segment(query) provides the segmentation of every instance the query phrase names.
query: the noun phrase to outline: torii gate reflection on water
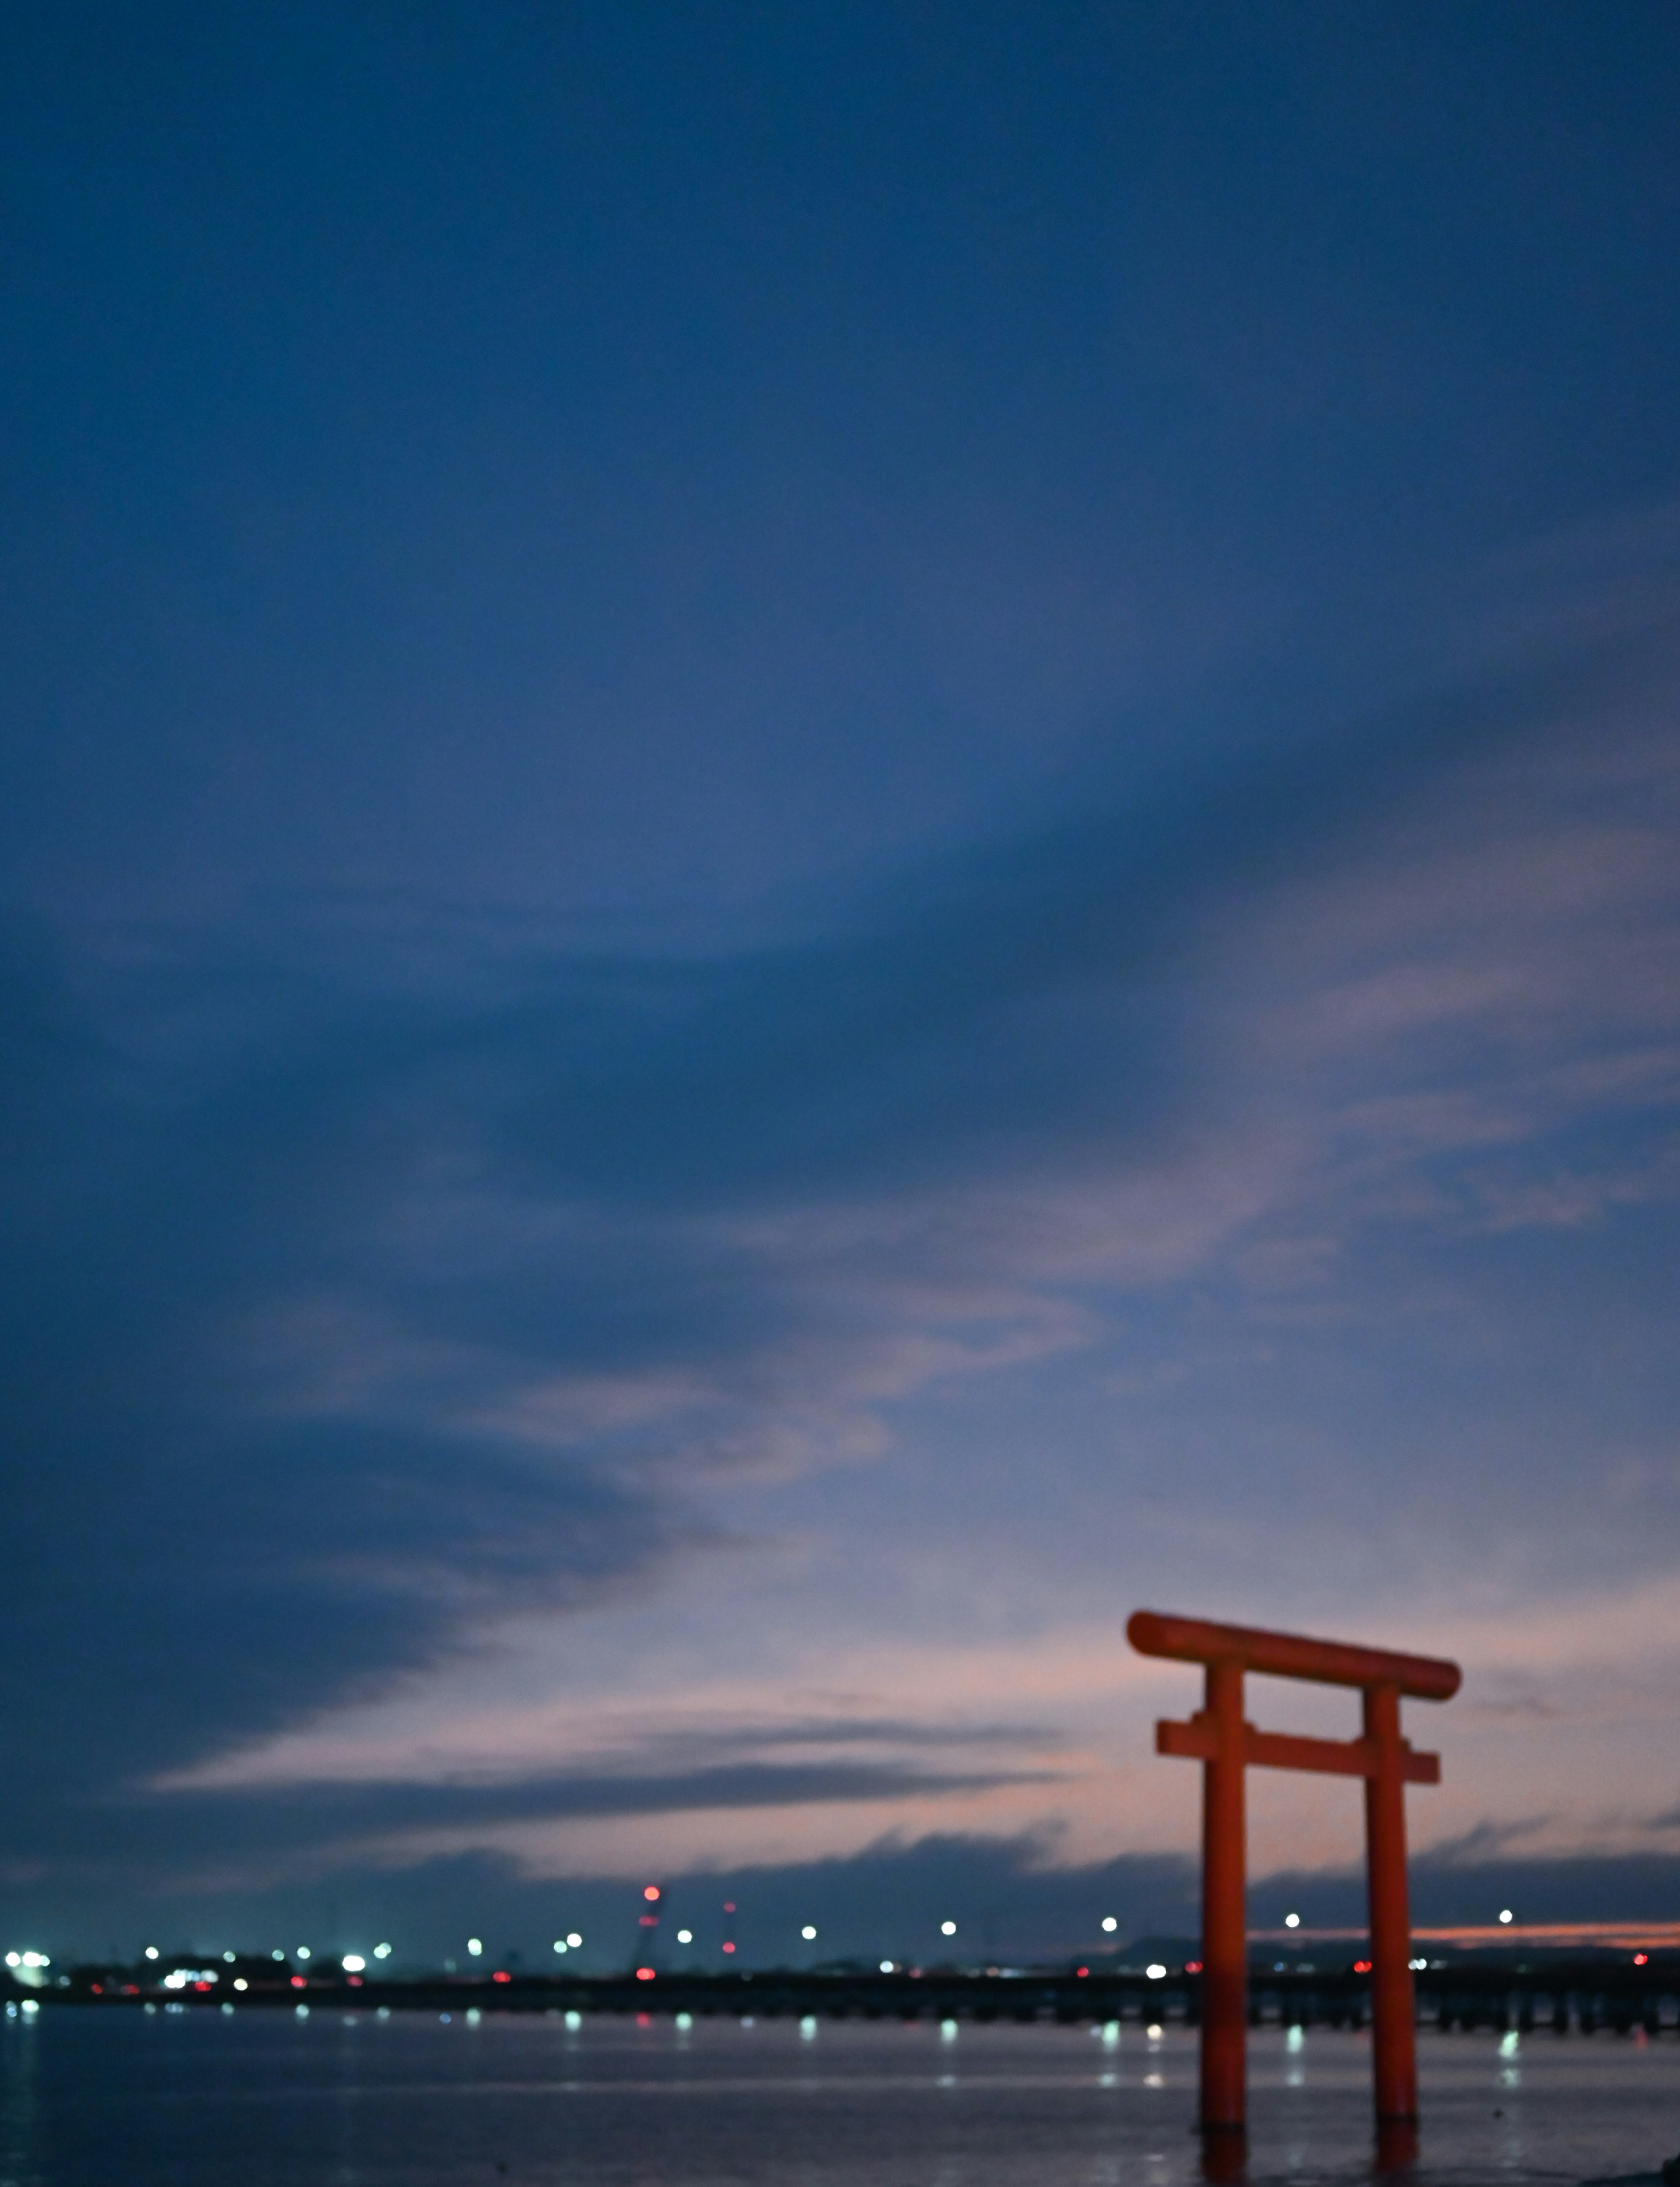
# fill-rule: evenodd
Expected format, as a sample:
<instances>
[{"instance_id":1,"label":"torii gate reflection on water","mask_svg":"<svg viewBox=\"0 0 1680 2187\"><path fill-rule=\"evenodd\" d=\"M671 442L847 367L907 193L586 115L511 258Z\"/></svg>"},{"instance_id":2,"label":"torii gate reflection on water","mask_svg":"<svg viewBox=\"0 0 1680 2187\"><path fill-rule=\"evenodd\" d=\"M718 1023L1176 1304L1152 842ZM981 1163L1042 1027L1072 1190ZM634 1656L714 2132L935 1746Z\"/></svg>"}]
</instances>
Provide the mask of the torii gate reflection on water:
<instances>
[{"instance_id":1,"label":"torii gate reflection on water","mask_svg":"<svg viewBox=\"0 0 1680 2187\"><path fill-rule=\"evenodd\" d=\"M1458 1690L1462 1675L1455 1662L1141 1611L1128 1621L1128 1637L1140 1653L1204 1664L1206 1704L1188 1721L1157 1723L1156 1751L1204 1763L1200 2122L1216 2174L1239 2164L1246 2122L1245 1767L1267 1766L1362 1777L1365 1788L1374 2094L1379 2162L1406 2162L1415 2154L1417 2116L1415 2021L1405 1851L1403 1785L1440 1782L1439 1756L1414 1751L1400 1734L1401 1696L1445 1701ZM1345 1742L1261 1732L1245 1720L1243 1680L1248 1671L1357 1688L1363 1694L1363 1736Z\"/></svg>"}]
</instances>

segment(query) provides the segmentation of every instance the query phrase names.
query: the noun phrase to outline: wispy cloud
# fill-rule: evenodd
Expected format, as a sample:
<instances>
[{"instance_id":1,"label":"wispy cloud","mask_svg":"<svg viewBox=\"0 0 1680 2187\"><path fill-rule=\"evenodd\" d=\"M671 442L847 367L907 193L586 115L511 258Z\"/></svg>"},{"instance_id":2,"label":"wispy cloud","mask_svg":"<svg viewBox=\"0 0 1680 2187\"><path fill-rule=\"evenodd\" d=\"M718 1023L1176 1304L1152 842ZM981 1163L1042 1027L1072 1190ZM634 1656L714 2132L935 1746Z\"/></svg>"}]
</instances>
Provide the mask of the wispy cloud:
<instances>
[{"instance_id":1,"label":"wispy cloud","mask_svg":"<svg viewBox=\"0 0 1680 2187\"><path fill-rule=\"evenodd\" d=\"M369 947L351 964L177 937L69 968L23 945L10 962L10 1461L20 1490L6 1616L18 1723L57 1758L9 1824L22 1858L98 1787L302 1783L332 1740L318 1712L406 1693L533 1620L652 1599L678 1565L738 1553L759 1523L743 1500L938 1444L938 1417L1077 1362L1193 1444L1228 1432L1208 1393L1216 1358L1283 1371L1317 1328L1446 1328L1475 1343L1474 1254L1537 1237L1576 1238L1672 1198L1680 982L1680 779L1662 722L1676 684L1649 647L1643 683L1526 656L1387 722L1209 780L1123 796L920 876L854 930L705 960L508 945L431 977ZM380 1827L486 1828L563 1813L915 1802L1051 1785L1041 1768L932 1769L908 1757L557 1776L510 1723L500 1790L431 1782L391 1756ZM1251 1447L1217 1503L1191 1486L1149 1539L1215 1546L1214 1569L1293 1532L1329 1551L1341 1521L1245 1486ZM1389 1493L1395 1420L1357 1453L1320 1430L1351 1495ZM317 1769L317 1829L336 1843L348 1825L344 1773ZM1403 1578L1458 1547L1392 1518ZM945 1736L901 1682L872 1689L870 1706ZM1565 1493L1555 1450L1524 1484L1534 1510ZM1461 1386L1496 1411L1511 1391L1486 1358ZM1614 1555L1670 1555L1633 1510ZM1463 1525L1509 1475L1455 1488ZM1649 572L1636 610L1649 631L1671 597ZM44 1734L65 1708L85 1726L73 1751ZM1667 1494L1655 1455L1638 1494Z\"/></svg>"}]
</instances>

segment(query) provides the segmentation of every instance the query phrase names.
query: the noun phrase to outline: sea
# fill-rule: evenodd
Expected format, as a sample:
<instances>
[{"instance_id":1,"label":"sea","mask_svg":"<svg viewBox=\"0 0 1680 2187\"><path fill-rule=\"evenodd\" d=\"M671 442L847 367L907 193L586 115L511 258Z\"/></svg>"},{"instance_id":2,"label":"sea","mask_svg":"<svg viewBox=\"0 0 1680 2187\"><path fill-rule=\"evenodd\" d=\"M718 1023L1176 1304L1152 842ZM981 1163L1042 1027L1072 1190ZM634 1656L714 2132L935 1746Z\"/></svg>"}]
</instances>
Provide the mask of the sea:
<instances>
[{"instance_id":1,"label":"sea","mask_svg":"<svg viewBox=\"0 0 1680 2187\"><path fill-rule=\"evenodd\" d=\"M500 2183L566 2183L569 2187L1192 2187L1207 2176L1193 2123L1196 2037L1187 2029L738 2019L395 2013L61 2007L13 2013L0 2022L0 2187L500 2187ZM1680 2147L1680 2038L1660 2037L1420 2032L1423 2125L1416 2167L1397 2177L1424 2184L1653 2179ZM1262 2029L1252 2038L1250 2181L1351 2182L1374 2179L1368 2038L1353 2031Z\"/></svg>"}]
</instances>

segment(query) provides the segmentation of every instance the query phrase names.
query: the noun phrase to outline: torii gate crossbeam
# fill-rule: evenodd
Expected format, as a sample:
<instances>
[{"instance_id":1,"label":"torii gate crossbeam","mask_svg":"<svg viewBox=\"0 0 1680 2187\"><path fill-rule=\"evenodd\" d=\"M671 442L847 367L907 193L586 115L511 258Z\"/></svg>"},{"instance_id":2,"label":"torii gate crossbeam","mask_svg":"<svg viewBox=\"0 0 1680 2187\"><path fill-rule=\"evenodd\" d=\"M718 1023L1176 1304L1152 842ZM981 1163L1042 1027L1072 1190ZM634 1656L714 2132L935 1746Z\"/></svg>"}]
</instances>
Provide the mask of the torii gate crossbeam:
<instances>
[{"instance_id":1,"label":"torii gate crossbeam","mask_svg":"<svg viewBox=\"0 0 1680 2187\"><path fill-rule=\"evenodd\" d=\"M1403 1802L1404 1784L1440 1782L1439 1757L1414 1751L1400 1734L1401 1697L1447 1701L1458 1689L1461 1672L1452 1661L1139 1611L1128 1621L1128 1637L1140 1653L1204 1664L1206 1704L1187 1722L1163 1721L1157 1724L1157 1751L1202 1761L1204 1782L1200 2121L1204 2132L1243 2131L1246 2122L1245 1768L1251 1764L1358 1776L1365 1784L1375 2109L1379 2130L1411 2127L1417 2117L1415 2012L1410 1955ZM1261 1732L1244 1719L1243 1681L1247 1671L1358 1688L1363 1695L1363 1736L1339 1742Z\"/></svg>"}]
</instances>

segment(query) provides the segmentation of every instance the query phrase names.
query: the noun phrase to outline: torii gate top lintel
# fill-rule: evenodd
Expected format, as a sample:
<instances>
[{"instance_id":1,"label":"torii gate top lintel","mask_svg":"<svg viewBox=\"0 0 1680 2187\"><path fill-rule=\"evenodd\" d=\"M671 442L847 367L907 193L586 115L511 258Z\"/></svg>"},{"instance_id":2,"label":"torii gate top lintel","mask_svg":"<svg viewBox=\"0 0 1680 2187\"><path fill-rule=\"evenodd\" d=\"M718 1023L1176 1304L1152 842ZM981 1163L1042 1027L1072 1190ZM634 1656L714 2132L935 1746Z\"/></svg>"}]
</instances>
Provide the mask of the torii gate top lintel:
<instances>
[{"instance_id":1,"label":"torii gate top lintel","mask_svg":"<svg viewBox=\"0 0 1680 2187\"><path fill-rule=\"evenodd\" d=\"M1254 1673L1369 1689L1386 1685L1407 1696L1443 1702L1454 1696L1462 1681L1459 1666L1449 1661L1140 1610L1128 1620L1127 1636L1135 1649L1146 1655L1195 1662L1232 1661Z\"/></svg>"}]
</instances>

